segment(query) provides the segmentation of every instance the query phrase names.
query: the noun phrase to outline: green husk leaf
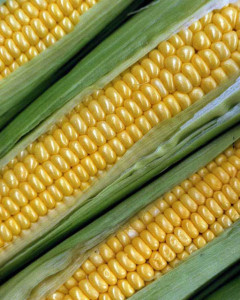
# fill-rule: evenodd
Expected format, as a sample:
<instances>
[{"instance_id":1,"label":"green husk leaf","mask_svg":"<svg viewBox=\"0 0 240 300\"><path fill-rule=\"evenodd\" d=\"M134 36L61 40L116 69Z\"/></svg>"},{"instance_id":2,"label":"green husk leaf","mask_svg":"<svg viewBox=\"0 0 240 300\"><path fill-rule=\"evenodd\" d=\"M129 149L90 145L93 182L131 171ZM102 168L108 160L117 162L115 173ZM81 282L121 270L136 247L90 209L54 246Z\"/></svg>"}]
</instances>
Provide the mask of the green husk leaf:
<instances>
[{"instance_id":1,"label":"green husk leaf","mask_svg":"<svg viewBox=\"0 0 240 300\"><path fill-rule=\"evenodd\" d=\"M18 113L51 85L58 76L59 69L75 55L113 20L125 10L125 12L122 18L126 18L127 13L126 8L132 4L134 4L129 10L129 12L139 6L144 1L141 0L137 2L133 0L119 0L115 1L109 0L101 0L101 1L91 8L91 9L81 16L81 20L76 26L73 32L69 33L59 41L32 60L17 70L5 79L1 80L0 85L0 129Z\"/></svg>"},{"instance_id":2,"label":"green husk leaf","mask_svg":"<svg viewBox=\"0 0 240 300\"><path fill-rule=\"evenodd\" d=\"M240 274L240 260L233 265L230 265L227 269L222 272L215 278L209 282L193 295L194 299L199 300L201 300L208 299L208 295L210 297L219 289L221 289Z\"/></svg>"},{"instance_id":3,"label":"green husk leaf","mask_svg":"<svg viewBox=\"0 0 240 300\"><path fill-rule=\"evenodd\" d=\"M9 246L7 251L1 254L0 273L0 278L4 279L15 270L44 251L46 247L48 249L67 236L73 233L92 219L97 216L106 209L114 205L123 198L160 173L165 169L185 156L198 147L230 126L239 121L240 106L239 102L240 92L239 82L237 81L224 92L226 85L220 87L213 92L209 94L203 99L175 117L158 125L130 149L112 169L108 171L104 177L96 182L91 188L79 198L70 198L70 204L65 206L63 210L49 220L46 220L29 235Z\"/></svg>"},{"instance_id":4,"label":"green husk leaf","mask_svg":"<svg viewBox=\"0 0 240 300\"><path fill-rule=\"evenodd\" d=\"M150 184L128 198L119 205L98 219L63 242L26 268L11 279L0 288L0 298L3 300L12 299L21 300L27 298L37 300L61 285L81 264L91 250L117 230L132 217L150 203L208 163L240 137L240 126L239 124L204 147L158 178ZM214 241L207 246L202 250L197 252L189 259L174 270L159 279L136 294L132 299L175 299L173 295L180 295L179 299L183 299L191 294L208 280L240 258L240 252L233 249L239 249L240 243L239 237L240 227L240 223L238 222ZM190 281L187 277L189 273L191 277Z\"/></svg>"},{"instance_id":5,"label":"green husk leaf","mask_svg":"<svg viewBox=\"0 0 240 300\"><path fill-rule=\"evenodd\" d=\"M67 112L77 103L83 100L83 97L90 94L95 90L103 87L124 70L155 47L162 41L170 37L171 35L214 8L225 4L227 0L214 1L216 0L200 0L196 1L188 0L174 0L170 2L166 0L154 2L124 25L95 49L85 58L68 74L60 80L39 97L12 121L0 134L0 158L4 156L20 139L26 135L48 117L48 126L56 120L56 115L50 116L55 112L68 103L61 112L61 115ZM21 72L14 72L12 77L9 77L9 81L19 77L10 94L9 88L3 89L0 82L0 99L6 99L3 105L8 105L9 100L13 101L11 107L19 97L24 97L24 101L27 101L27 96L23 94L29 91L25 83L30 84L32 89L35 85L30 81L35 80L35 76L40 76L43 81L45 77L42 71L38 72L39 65L43 64L39 55L39 60L33 60L32 64L37 64L33 69L35 73L32 73L32 68L27 63L25 69L25 74L31 74L31 79L28 83L27 77L23 77ZM74 43L75 39L66 43L67 35L66 39L62 39L62 50L59 54L69 51L69 47L74 48L71 43ZM125 3L126 1L120 0L112 2L112 0L102 0L102 6L104 2L107 9L121 2ZM41 57L45 64L50 63L46 57L51 49L44 51ZM101 10L97 20L96 20L93 6L92 12L94 23L106 12ZM82 26L83 30L87 30L87 26ZM139 28L144 28L144 33ZM69 35L69 39L72 39L72 35ZM92 23L88 20L87 24Z\"/></svg>"},{"instance_id":6,"label":"green husk leaf","mask_svg":"<svg viewBox=\"0 0 240 300\"><path fill-rule=\"evenodd\" d=\"M221 288L204 299L209 300L215 300L224 299L235 300L239 300L240 294L240 274L237 276L229 282L221 287Z\"/></svg>"}]
</instances>

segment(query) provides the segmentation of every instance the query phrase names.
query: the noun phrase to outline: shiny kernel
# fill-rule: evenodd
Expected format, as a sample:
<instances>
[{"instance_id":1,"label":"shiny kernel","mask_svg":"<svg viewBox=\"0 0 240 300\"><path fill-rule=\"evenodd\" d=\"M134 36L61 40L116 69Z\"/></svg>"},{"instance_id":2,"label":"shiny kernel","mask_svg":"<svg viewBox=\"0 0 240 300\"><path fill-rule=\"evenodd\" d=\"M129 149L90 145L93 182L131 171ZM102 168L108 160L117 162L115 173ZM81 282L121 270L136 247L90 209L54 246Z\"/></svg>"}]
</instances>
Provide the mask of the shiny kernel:
<instances>
[{"instance_id":1,"label":"shiny kernel","mask_svg":"<svg viewBox=\"0 0 240 300\"><path fill-rule=\"evenodd\" d=\"M151 78L155 78L158 77L160 70L158 66L150 59L146 58L147 59L143 59L141 63L142 66L147 72Z\"/></svg>"},{"instance_id":2,"label":"shiny kernel","mask_svg":"<svg viewBox=\"0 0 240 300\"><path fill-rule=\"evenodd\" d=\"M172 207L174 210L178 215L181 219L188 219L190 215L190 213L188 209L179 201L175 201L177 202L173 203Z\"/></svg>"},{"instance_id":3,"label":"shiny kernel","mask_svg":"<svg viewBox=\"0 0 240 300\"><path fill-rule=\"evenodd\" d=\"M199 234L199 231L198 230L190 220L183 220L182 223L182 227L185 232L192 238L196 238Z\"/></svg>"},{"instance_id":4,"label":"shiny kernel","mask_svg":"<svg viewBox=\"0 0 240 300\"><path fill-rule=\"evenodd\" d=\"M113 285L117 283L117 279L110 269L109 269L108 265L104 264L100 266L99 266L97 270L100 275L107 284L112 285Z\"/></svg>"},{"instance_id":5,"label":"shiny kernel","mask_svg":"<svg viewBox=\"0 0 240 300\"><path fill-rule=\"evenodd\" d=\"M206 206L199 206L198 211L198 212L203 219L209 224L213 224L215 220L215 219L214 215L210 212Z\"/></svg>"},{"instance_id":6,"label":"shiny kernel","mask_svg":"<svg viewBox=\"0 0 240 300\"><path fill-rule=\"evenodd\" d=\"M219 204L214 199L210 198L208 200L207 198L206 205L207 207L214 216L214 217L218 218L218 217L222 216L223 212L223 210Z\"/></svg>"},{"instance_id":7,"label":"shiny kernel","mask_svg":"<svg viewBox=\"0 0 240 300\"><path fill-rule=\"evenodd\" d=\"M47 214L47 208L44 203L39 199L41 198L36 198L30 202L30 204L35 211L39 216L43 216Z\"/></svg>"},{"instance_id":8,"label":"shiny kernel","mask_svg":"<svg viewBox=\"0 0 240 300\"><path fill-rule=\"evenodd\" d=\"M220 60L217 56L213 50L209 49L205 50L203 50L198 53L199 55L205 62L209 68L211 70L215 69L220 66Z\"/></svg>"},{"instance_id":9,"label":"shiny kernel","mask_svg":"<svg viewBox=\"0 0 240 300\"><path fill-rule=\"evenodd\" d=\"M236 32L232 31L231 32L225 33L222 38L223 42L229 50L231 53L237 50L238 44L238 36Z\"/></svg>"},{"instance_id":10,"label":"shiny kernel","mask_svg":"<svg viewBox=\"0 0 240 300\"><path fill-rule=\"evenodd\" d=\"M197 205L196 203L189 195L185 194L181 196L180 199L181 202L186 208L188 210L191 212L195 212L197 209Z\"/></svg>"},{"instance_id":11,"label":"shiny kernel","mask_svg":"<svg viewBox=\"0 0 240 300\"><path fill-rule=\"evenodd\" d=\"M128 281L135 290L139 290L144 287L145 284L143 280L139 275L137 272L129 272L127 275L127 279Z\"/></svg>"},{"instance_id":12,"label":"shiny kernel","mask_svg":"<svg viewBox=\"0 0 240 300\"><path fill-rule=\"evenodd\" d=\"M47 188L49 192L54 199L56 201L58 201L56 202L62 201L63 197L63 195L60 191L55 185L51 185L51 186Z\"/></svg>"},{"instance_id":13,"label":"shiny kernel","mask_svg":"<svg viewBox=\"0 0 240 300\"><path fill-rule=\"evenodd\" d=\"M170 56L175 54L176 50L172 44L166 41L162 42L161 42L158 47L158 49L164 57Z\"/></svg>"},{"instance_id":14,"label":"shiny kernel","mask_svg":"<svg viewBox=\"0 0 240 300\"><path fill-rule=\"evenodd\" d=\"M182 69L183 75L186 76L193 86L196 87L200 85L201 83L201 78L199 74L192 64L190 63L185 63L184 65L183 63Z\"/></svg>"},{"instance_id":15,"label":"shiny kernel","mask_svg":"<svg viewBox=\"0 0 240 300\"><path fill-rule=\"evenodd\" d=\"M214 175L212 174L208 174L204 176L204 181L215 191L221 190L222 186L222 185L221 181Z\"/></svg>"},{"instance_id":16,"label":"shiny kernel","mask_svg":"<svg viewBox=\"0 0 240 300\"><path fill-rule=\"evenodd\" d=\"M16 214L14 217L14 218L21 228L22 229L24 230L30 228L31 224L29 219L27 218L20 212L21 213Z\"/></svg>"},{"instance_id":17,"label":"shiny kernel","mask_svg":"<svg viewBox=\"0 0 240 300\"><path fill-rule=\"evenodd\" d=\"M197 238L193 240L193 242L196 246L198 249L199 249L205 246L206 244L206 240L202 237L204 236L198 236Z\"/></svg>"},{"instance_id":18,"label":"shiny kernel","mask_svg":"<svg viewBox=\"0 0 240 300\"><path fill-rule=\"evenodd\" d=\"M224 7L221 11L221 13L231 25L234 28L235 27L237 22L238 12L236 8L234 7Z\"/></svg>"},{"instance_id":19,"label":"shiny kernel","mask_svg":"<svg viewBox=\"0 0 240 300\"><path fill-rule=\"evenodd\" d=\"M196 32L193 36L193 47L197 50L199 51L200 50L206 49L210 47L211 43L211 42L207 36L205 32L201 31Z\"/></svg>"},{"instance_id":20,"label":"shiny kernel","mask_svg":"<svg viewBox=\"0 0 240 300\"><path fill-rule=\"evenodd\" d=\"M165 210L165 209L169 208L169 204L164 200L161 198L159 199L155 202L155 204L159 210L160 212L164 212Z\"/></svg>"},{"instance_id":21,"label":"shiny kernel","mask_svg":"<svg viewBox=\"0 0 240 300\"><path fill-rule=\"evenodd\" d=\"M8 227L7 227L5 223L0 223L0 235L1 239L5 242L11 242L13 237L12 234L12 233Z\"/></svg>"},{"instance_id":22,"label":"shiny kernel","mask_svg":"<svg viewBox=\"0 0 240 300\"><path fill-rule=\"evenodd\" d=\"M213 240L215 237L214 233L210 230L207 230L207 231L202 234L204 235L202 235L204 239L207 243Z\"/></svg>"},{"instance_id":23,"label":"shiny kernel","mask_svg":"<svg viewBox=\"0 0 240 300\"><path fill-rule=\"evenodd\" d=\"M175 74L179 73L181 71L181 67L182 63L180 59L180 58L177 57L179 56L170 56L165 59L165 68L172 73Z\"/></svg>"},{"instance_id":24,"label":"shiny kernel","mask_svg":"<svg viewBox=\"0 0 240 300\"><path fill-rule=\"evenodd\" d=\"M232 59L229 59L221 63L221 66L224 71L229 77L234 75L235 74L239 72L239 68L236 62Z\"/></svg>"},{"instance_id":25,"label":"shiny kernel","mask_svg":"<svg viewBox=\"0 0 240 300\"><path fill-rule=\"evenodd\" d=\"M176 227L174 230L174 234L181 244L185 247L191 244L192 240L188 234L180 227Z\"/></svg>"},{"instance_id":26,"label":"shiny kernel","mask_svg":"<svg viewBox=\"0 0 240 300\"><path fill-rule=\"evenodd\" d=\"M173 93L176 89L174 82L174 79L173 74L166 69L162 69L164 70L161 70L160 75L160 79L164 86L166 88L168 92Z\"/></svg>"},{"instance_id":27,"label":"shiny kernel","mask_svg":"<svg viewBox=\"0 0 240 300\"><path fill-rule=\"evenodd\" d=\"M150 247L148 247L146 243L139 237L135 237L132 241L132 243L133 247L137 250L140 255L141 255L146 259L148 259L151 255L152 251L151 251Z\"/></svg>"},{"instance_id":28,"label":"shiny kernel","mask_svg":"<svg viewBox=\"0 0 240 300\"><path fill-rule=\"evenodd\" d=\"M196 227L199 232L202 233L206 231L208 227L208 225L206 221L197 213L193 213L191 216L191 220Z\"/></svg>"},{"instance_id":29,"label":"shiny kernel","mask_svg":"<svg viewBox=\"0 0 240 300\"><path fill-rule=\"evenodd\" d=\"M133 288L126 279L121 279L123 280L119 280L117 284L119 288L123 294L123 295L127 297L131 297L135 292L135 290Z\"/></svg>"},{"instance_id":30,"label":"shiny kernel","mask_svg":"<svg viewBox=\"0 0 240 300\"><path fill-rule=\"evenodd\" d=\"M200 21L196 21L188 28L194 33L195 33L202 30L202 25Z\"/></svg>"},{"instance_id":31,"label":"shiny kernel","mask_svg":"<svg viewBox=\"0 0 240 300\"><path fill-rule=\"evenodd\" d=\"M159 252L162 256L167 262L170 262L175 259L176 255L174 251L165 243L161 243L159 248Z\"/></svg>"},{"instance_id":32,"label":"shiny kernel","mask_svg":"<svg viewBox=\"0 0 240 300\"><path fill-rule=\"evenodd\" d=\"M195 54L192 59L191 62L196 69L199 74L202 78L204 78L210 75L210 69L206 62L197 54Z\"/></svg>"},{"instance_id":33,"label":"shiny kernel","mask_svg":"<svg viewBox=\"0 0 240 300\"><path fill-rule=\"evenodd\" d=\"M117 286L111 286L110 285L109 290L108 292L111 298L111 299L116 300L122 300L126 299L124 295L121 291Z\"/></svg>"},{"instance_id":34,"label":"shiny kernel","mask_svg":"<svg viewBox=\"0 0 240 300\"><path fill-rule=\"evenodd\" d=\"M183 63L188 63L190 62L192 58L195 53L195 49L193 47L189 46L184 46L180 48L177 51L177 56L182 62Z\"/></svg>"},{"instance_id":35,"label":"shiny kernel","mask_svg":"<svg viewBox=\"0 0 240 300\"><path fill-rule=\"evenodd\" d=\"M181 219L175 212L172 208L167 208L164 212L165 217L167 218L174 227L180 226L181 222Z\"/></svg>"},{"instance_id":36,"label":"shiny kernel","mask_svg":"<svg viewBox=\"0 0 240 300\"><path fill-rule=\"evenodd\" d=\"M99 247L99 252L102 257L104 260L105 261L107 262L114 257L114 253L113 251L108 245L104 244Z\"/></svg>"},{"instance_id":37,"label":"shiny kernel","mask_svg":"<svg viewBox=\"0 0 240 300\"><path fill-rule=\"evenodd\" d=\"M85 295L78 287L74 287L70 289L69 294L71 296L71 300L73 299L74 300L86 300L90 299L86 296ZM65 300L64 297L63 299ZM54 298L53 300L55 300Z\"/></svg>"},{"instance_id":38,"label":"shiny kernel","mask_svg":"<svg viewBox=\"0 0 240 300\"><path fill-rule=\"evenodd\" d=\"M152 78L151 83L156 89L160 95L162 99L163 98L167 96L168 94L169 96L169 92L165 86L162 81L157 78L154 79L153 80ZM166 79L168 78L162 77ZM162 76L164 75L163 73Z\"/></svg>"},{"instance_id":39,"label":"shiny kernel","mask_svg":"<svg viewBox=\"0 0 240 300\"><path fill-rule=\"evenodd\" d=\"M222 191L225 196L231 204L233 204L237 202L239 198L237 193L234 190L231 185L227 184L223 186Z\"/></svg>"},{"instance_id":40,"label":"shiny kernel","mask_svg":"<svg viewBox=\"0 0 240 300\"><path fill-rule=\"evenodd\" d=\"M222 68L218 68L214 70L211 73L212 78L215 80L218 85L219 85L226 81L228 78L227 74L226 74Z\"/></svg>"},{"instance_id":41,"label":"shiny kernel","mask_svg":"<svg viewBox=\"0 0 240 300\"><path fill-rule=\"evenodd\" d=\"M223 42L216 42L211 45L211 48L218 57L220 61L224 61L229 58L230 58L231 54L230 50L229 49L225 43Z\"/></svg>"},{"instance_id":42,"label":"shiny kernel","mask_svg":"<svg viewBox=\"0 0 240 300\"><path fill-rule=\"evenodd\" d=\"M154 237L160 242L164 242L165 240L166 235L165 231L160 228L157 223L153 222L154 223L150 223L147 227L147 228L151 233L153 236Z\"/></svg>"},{"instance_id":43,"label":"shiny kernel","mask_svg":"<svg viewBox=\"0 0 240 300\"><path fill-rule=\"evenodd\" d=\"M10 215L8 211L4 208L2 204L0 204L0 220L2 221L3 219L3 221L8 219L9 217L10 219Z\"/></svg>"},{"instance_id":44,"label":"shiny kernel","mask_svg":"<svg viewBox=\"0 0 240 300\"><path fill-rule=\"evenodd\" d=\"M156 50L152 50L149 54L149 57L161 70L164 66L164 57L159 51L155 49Z\"/></svg>"},{"instance_id":45,"label":"shiny kernel","mask_svg":"<svg viewBox=\"0 0 240 300\"><path fill-rule=\"evenodd\" d=\"M154 279L154 271L152 267L148 264L142 264L144 265L139 265L137 268L137 272L144 281L150 281Z\"/></svg>"},{"instance_id":46,"label":"shiny kernel","mask_svg":"<svg viewBox=\"0 0 240 300\"><path fill-rule=\"evenodd\" d=\"M190 45L192 45L192 41L193 35L192 31L189 29L183 29L183 30L179 32L179 35L185 44L189 46Z\"/></svg>"},{"instance_id":47,"label":"shiny kernel","mask_svg":"<svg viewBox=\"0 0 240 300\"><path fill-rule=\"evenodd\" d=\"M78 281L82 280L82 279L86 278L86 274L81 268L76 271L75 272L73 275L74 278Z\"/></svg>"},{"instance_id":48,"label":"shiny kernel","mask_svg":"<svg viewBox=\"0 0 240 300\"><path fill-rule=\"evenodd\" d=\"M14 236L15 234L15 236L20 234L21 230L20 226L18 224L14 219L15 218L9 218L6 222L5 220L5 224L9 229Z\"/></svg>"},{"instance_id":49,"label":"shiny kernel","mask_svg":"<svg viewBox=\"0 0 240 300\"><path fill-rule=\"evenodd\" d=\"M168 234L166 237L166 244L176 253L181 253L184 249L183 245L181 243L174 234Z\"/></svg>"},{"instance_id":50,"label":"shiny kernel","mask_svg":"<svg viewBox=\"0 0 240 300\"><path fill-rule=\"evenodd\" d=\"M145 258L131 245L127 245L124 249L124 251L132 261L136 264L140 264L145 263ZM147 256L148 258L149 256L149 255L151 251L148 251ZM141 245L140 243L139 248Z\"/></svg>"},{"instance_id":51,"label":"shiny kernel","mask_svg":"<svg viewBox=\"0 0 240 300\"><path fill-rule=\"evenodd\" d=\"M107 292L108 288L108 285L101 277L97 272L94 272L90 273L90 274L88 278L93 287L100 293L102 293Z\"/></svg>"},{"instance_id":52,"label":"shiny kernel","mask_svg":"<svg viewBox=\"0 0 240 300\"><path fill-rule=\"evenodd\" d=\"M217 13L213 15L212 22L217 26L219 30L224 33L228 32L232 30L232 28L230 24L225 17L220 14L221 13Z\"/></svg>"},{"instance_id":53,"label":"shiny kernel","mask_svg":"<svg viewBox=\"0 0 240 300\"><path fill-rule=\"evenodd\" d=\"M190 94L189 95L190 98L193 103L201 99L204 95L204 91L200 88L194 88Z\"/></svg>"},{"instance_id":54,"label":"shiny kernel","mask_svg":"<svg viewBox=\"0 0 240 300\"><path fill-rule=\"evenodd\" d=\"M204 27L205 26L208 24L212 21L213 12L211 12L209 13L203 17L202 17L200 21Z\"/></svg>"},{"instance_id":55,"label":"shiny kernel","mask_svg":"<svg viewBox=\"0 0 240 300\"><path fill-rule=\"evenodd\" d=\"M217 87L217 84L213 77L209 76L209 77L203 79L201 85L201 87L205 94L206 92L206 94L213 90Z\"/></svg>"}]
</instances>

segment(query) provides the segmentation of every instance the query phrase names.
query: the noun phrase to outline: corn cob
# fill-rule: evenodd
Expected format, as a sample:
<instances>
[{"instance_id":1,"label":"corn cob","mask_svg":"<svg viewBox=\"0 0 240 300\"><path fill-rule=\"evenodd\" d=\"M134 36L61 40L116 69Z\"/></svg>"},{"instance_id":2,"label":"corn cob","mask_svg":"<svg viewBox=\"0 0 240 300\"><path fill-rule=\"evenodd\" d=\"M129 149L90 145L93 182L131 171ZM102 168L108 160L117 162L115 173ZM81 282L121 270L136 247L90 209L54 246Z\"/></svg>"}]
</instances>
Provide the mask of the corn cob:
<instances>
[{"instance_id":1,"label":"corn cob","mask_svg":"<svg viewBox=\"0 0 240 300\"><path fill-rule=\"evenodd\" d=\"M0 6L0 73L1 71L0 79L6 77L20 66L24 64L52 45L66 34L72 31L74 27L80 20L80 16L99 1L97 0L75 1L62 0L64 1L14 1L8 0L5 4Z\"/></svg>"},{"instance_id":2,"label":"corn cob","mask_svg":"<svg viewBox=\"0 0 240 300\"><path fill-rule=\"evenodd\" d=\"M144 58L123 73L104 89L96 92L59 121L48 133L42 136L10 162L2 171L0 192L1 196L1 203L0 246L5 247L40 218L47 215L51 218L51 211L69 196L74 195L88 188L94 180L113 165L135 143L153 127L161 121L171 118L214 89L222 82L239 71L240 43L239 38L240 22L240 10L233 6L227 6L220 10L212 12L200 20L195 22L187 29L171 37L168 41L162 42Z\"/></svg>"},{"instance_id":3,"label":"corn cob","mask_svg":"<svg viewBox=\"0 0 240 300\"><path fill-rule=\"evenodd\" d=\"M104 243L98 246L82 264L80 268L54 293L46 298L48 300L58 299L71 300L88 299L117 300L129 298L136 292L160 276L165 274L198 249L203 247L239 219L240 209L240 140L234 146L229 148L210 163L157 200L153 204L130 221L128 225L114 234Z\"/></svg>"}]
</instances>

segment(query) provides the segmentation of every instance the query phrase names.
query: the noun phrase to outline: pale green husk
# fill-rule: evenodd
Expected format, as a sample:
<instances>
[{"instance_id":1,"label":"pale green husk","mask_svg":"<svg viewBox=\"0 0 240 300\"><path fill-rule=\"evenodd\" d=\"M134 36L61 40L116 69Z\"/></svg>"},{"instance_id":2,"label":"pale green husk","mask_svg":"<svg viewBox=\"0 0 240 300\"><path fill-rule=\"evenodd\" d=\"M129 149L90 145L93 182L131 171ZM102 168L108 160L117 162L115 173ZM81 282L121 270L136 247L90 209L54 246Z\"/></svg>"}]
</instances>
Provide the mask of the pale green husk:
<instances>
[{"instance_id":1,"label":"pale green husk","mask_svg":"<svg viewBox=\"0 0 240 300\"><path fill-rule=\"evenodd\" d=\"M0 288L0 298L3 300L12 299L21 300L27 298L37 300L54 290L64 282L81 264L92 249L102 242L110 235L118 229L137 213L157 198L188 177L213 159L235 141L240 138L240 125L238 125L189 157L150 184L127 199L122 203L86 227L63 242L26 268L10 280ZM217 238L207 246L193 255L189 259L174 270L160 278L145 288L134 295L129 299L176 299L173 295L178 295L178 299L186 299L209 280L225 269L240 258L240 252L236 250L239 249L240 245L239 235L240 231L240 223L238 222L218 238Z\"/></svg>"}]
</instances>

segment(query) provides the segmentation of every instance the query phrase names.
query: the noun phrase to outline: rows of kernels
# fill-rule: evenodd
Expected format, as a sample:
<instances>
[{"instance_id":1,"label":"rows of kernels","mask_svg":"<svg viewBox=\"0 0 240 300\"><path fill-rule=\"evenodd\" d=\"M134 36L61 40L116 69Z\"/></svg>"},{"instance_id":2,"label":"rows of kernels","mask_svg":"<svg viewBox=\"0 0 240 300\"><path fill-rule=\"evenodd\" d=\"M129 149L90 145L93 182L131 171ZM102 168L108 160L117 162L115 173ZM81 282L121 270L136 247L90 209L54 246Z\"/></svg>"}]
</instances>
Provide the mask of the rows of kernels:
<instances>
[{"instance_id":1,"label":"rows of kernels","mask_svg":"<svg viewBox=\"0 0 240 300\"><path fill-rule=\"evenodd\" d=\"M67 115L57 122L55 126L31 145L9 164L3 171L3 175L0 181L0 193L2 200L2 225L5 229L0 232L0 236L6 245L25 228L45 215L68 196L88 188L91 183L119 159L127 150L153 127L160 122L175 115L201 97L207 91L204 87L206 82L213 82L209 75L216 67L221 74L225 69L221 65L229 60L228 56L220 63L221 58L214 51L221 48L212 46L219 42L214 31L218 32L221 38L227 34L234 36L239 27L238 21L227 18L228 14L240 17L239 11L231 7L222 9L222 16L217 12L211 13L201 20L191 25L189 29L182 31L177 35L172 36L168 41L160 43L160 45L137 63L120 75L102 90L97 91L78 105ZM211 43L207 43L214 50L206 49L199 50L198 40L202 40L200 33L205 37L204 32ZM12 231L6 222L11 216L19 230ZM235 72L238 67L231 59L228 64L235 66L229 74ZM223 20L223 15L226 15L226 20L218 25L217 19ZM225 44L221 44L225 50L227 42L225 37ZM222 23L232 30L227 31ZM207 31L209 26L215 30ZM21 218L15 218L20 212ZM236 46L230 48L235 51ZM229 24L233 24L232 28Z\"/></svg>"},{"instance_id":2,"label":"rows of kernels","mask_svg":"<svg viewBox=\"0 0 240 300\"><path fill-rule=\"evenodd\" d=\"M20 66L33 58L67 34L73 30L75 25L79 22L79 17L97 2L99 0L35 0L29 1L11 0L7 0L5 4L0 6L0 78L6 77Z\"/></svg>"},{"instance_id":3,"label":"rows of kernels","mask_svg":"<svg viewBox=\"0 0 240 300\"><path fill-rule=\"evenodd\" d=\"M46 299L50 300L57 299L61 300L98 299L110 299L117 300L127 298L152 281L172 269L182 260L187 258L190 254L204 246L211 241L240 217L240 140L213 161L159 199L147 209L143 211L130 221L128 226L118 232L97 248L73 275L57 291Z\"/></svg>"}]
</instances>

